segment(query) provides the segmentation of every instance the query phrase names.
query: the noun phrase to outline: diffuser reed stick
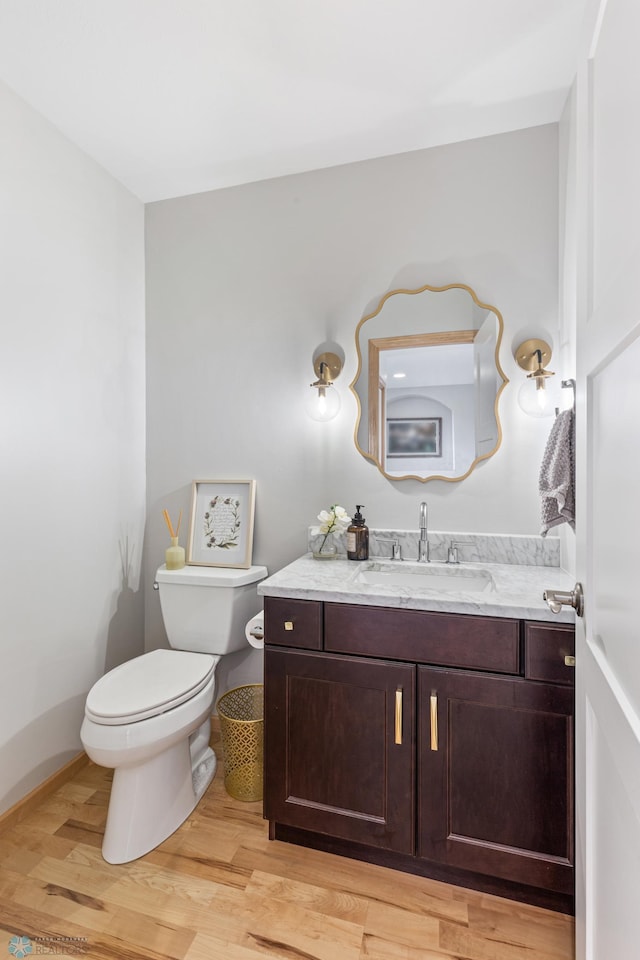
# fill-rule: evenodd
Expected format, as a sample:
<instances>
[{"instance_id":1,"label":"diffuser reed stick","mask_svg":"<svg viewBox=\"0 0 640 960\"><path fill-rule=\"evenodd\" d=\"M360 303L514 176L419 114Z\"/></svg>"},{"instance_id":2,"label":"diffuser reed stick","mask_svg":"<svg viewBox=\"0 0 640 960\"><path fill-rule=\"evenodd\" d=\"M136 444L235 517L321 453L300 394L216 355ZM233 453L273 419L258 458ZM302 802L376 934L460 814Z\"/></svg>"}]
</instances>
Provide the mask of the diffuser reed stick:
<instances>
[{"instance_id":1,"label":"diffuser reed stick","mask_svg":"<svg viewBox=\"0 0 640 960\"><path fill-rule=\"evenodd\" d=\"M179 533L181 524L182 510L180 510L177 526L174 530L170 516L166 507L163 511L163 515L169 531L171 539L179 537Z\"/></svg>"}]
</instances>

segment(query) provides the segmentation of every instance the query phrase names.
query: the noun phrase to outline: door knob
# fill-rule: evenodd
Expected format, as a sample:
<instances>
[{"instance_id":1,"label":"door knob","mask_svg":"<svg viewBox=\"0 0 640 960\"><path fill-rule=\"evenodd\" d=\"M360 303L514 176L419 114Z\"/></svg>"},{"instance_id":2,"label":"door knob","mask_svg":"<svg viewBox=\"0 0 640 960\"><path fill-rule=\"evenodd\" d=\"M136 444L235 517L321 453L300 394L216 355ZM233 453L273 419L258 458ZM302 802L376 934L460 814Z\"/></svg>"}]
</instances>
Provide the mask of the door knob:
<instances>
[{"instance_id":1,"label":"door knob","mask_svg":"<svg viewBox=\"0 0 640 960\"><path fill-rule=\"evenodd\" d=\"M572 607L576 612L578 616L582 617L584 613L584 598L582 585L578 581L572 591L545 590L543 597L554 614L558 614L564 605Z\"/></svg>"}]
</instances>

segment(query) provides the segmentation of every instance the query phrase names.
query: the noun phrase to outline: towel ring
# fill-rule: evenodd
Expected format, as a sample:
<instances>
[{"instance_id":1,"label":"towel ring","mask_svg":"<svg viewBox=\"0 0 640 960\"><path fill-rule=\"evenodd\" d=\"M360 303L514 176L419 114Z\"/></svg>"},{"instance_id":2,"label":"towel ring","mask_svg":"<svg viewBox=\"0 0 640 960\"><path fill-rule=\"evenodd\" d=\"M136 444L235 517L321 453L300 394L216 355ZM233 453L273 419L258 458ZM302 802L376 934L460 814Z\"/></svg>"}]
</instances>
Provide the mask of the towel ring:
<instances>
[{"instance_id":1,"label":"towel ring","mask_svg":"<svg viewBox=\"0 0 640 960\"><path fill-rule=\"evenodd\" d=\"M561 385L562 388L571 388L573 391L573 398L572 407L575 411L576 387L576 383L575 379L571 378L570 379L562 380ZM556 418L559 412L559 408L556 408L555 412Z\"/></svg>"}]
</instances>

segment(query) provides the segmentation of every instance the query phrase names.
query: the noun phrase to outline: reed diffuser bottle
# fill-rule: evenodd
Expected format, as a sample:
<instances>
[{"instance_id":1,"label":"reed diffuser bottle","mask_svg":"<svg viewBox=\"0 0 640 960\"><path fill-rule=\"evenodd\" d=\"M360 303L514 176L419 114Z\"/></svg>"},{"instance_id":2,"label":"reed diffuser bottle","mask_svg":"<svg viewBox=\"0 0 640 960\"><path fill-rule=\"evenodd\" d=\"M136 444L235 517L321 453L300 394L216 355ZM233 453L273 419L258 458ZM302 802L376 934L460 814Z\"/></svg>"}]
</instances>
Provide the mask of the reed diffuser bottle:
<instances>
[{"instance_id":1,"label":"reed diffuser bottle","mask_svg":"<svg viewBox=\"0 0 640 960\"><path fill-rule=\"evenodd\" d=\"M166 549L165 554L165 565L167 570L177 570L185 567L185 551L183 547L179 545L179 532L181 523L182 511L180 511L177 527L174 529L168 512L165 508L163 515L168 528L171 540L171 546Z\"/></svg>"}]
</instances>

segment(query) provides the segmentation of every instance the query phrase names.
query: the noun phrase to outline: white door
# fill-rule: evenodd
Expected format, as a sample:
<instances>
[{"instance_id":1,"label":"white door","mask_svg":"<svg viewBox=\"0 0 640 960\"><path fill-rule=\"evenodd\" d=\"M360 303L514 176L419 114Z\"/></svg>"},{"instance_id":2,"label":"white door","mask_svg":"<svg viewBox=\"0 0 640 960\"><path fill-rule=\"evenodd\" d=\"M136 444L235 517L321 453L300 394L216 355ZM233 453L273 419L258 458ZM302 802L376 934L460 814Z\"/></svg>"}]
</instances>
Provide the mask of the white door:
<instances>
[{"instance_id":1,"label":"white door","mask_svg":"<svg viewBox=\"0 0 640 960\"><path fill-rule=\"evenodd\" d=\"M630 960L640 956L640 55L640 2L636 0L602 0L578 80L576 100L576 171L579 246L577 324L577 577L585 586L585 618L577 622L576 706L577 899L576 912L576 954L579 960Z\"/></svg>"}]
</instances>

